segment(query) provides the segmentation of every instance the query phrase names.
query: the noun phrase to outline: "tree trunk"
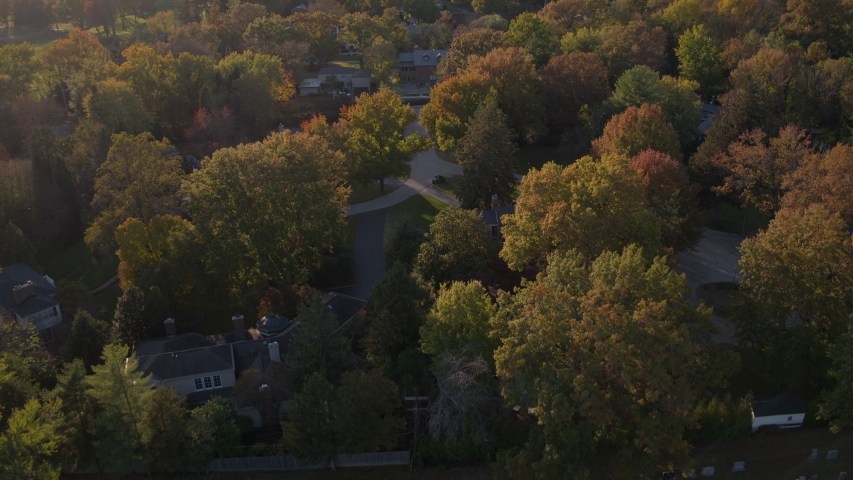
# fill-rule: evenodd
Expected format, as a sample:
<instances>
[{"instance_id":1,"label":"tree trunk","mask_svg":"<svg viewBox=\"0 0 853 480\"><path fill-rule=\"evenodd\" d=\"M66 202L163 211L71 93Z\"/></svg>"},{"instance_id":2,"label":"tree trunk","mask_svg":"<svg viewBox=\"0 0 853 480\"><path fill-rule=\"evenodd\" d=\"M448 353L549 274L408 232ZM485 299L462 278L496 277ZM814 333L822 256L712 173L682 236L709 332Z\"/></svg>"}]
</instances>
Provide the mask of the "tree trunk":
<instances>
[{"instance_id":1,"label":"tree trunk","mask_svg":"<svg viewBox=\"0 0 853 480\"><path fill-rule=\"evenodd\" d=\"M384 191L384 179L380 179L380 193L383 193Z\"/></svg>"}]
</instances>

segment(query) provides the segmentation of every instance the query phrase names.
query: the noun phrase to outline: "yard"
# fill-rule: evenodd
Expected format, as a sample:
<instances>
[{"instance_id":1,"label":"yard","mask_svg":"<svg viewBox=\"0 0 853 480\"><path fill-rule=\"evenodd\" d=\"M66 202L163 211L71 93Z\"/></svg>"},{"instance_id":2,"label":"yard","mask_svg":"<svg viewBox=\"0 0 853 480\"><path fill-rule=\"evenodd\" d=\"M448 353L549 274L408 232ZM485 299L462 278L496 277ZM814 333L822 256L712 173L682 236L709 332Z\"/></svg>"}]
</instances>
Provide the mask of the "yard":
<instances>
[{"instance_id":1,"label":"yard","mask_svg":"<svg viewBox=\"0 0 853 480\"><path fill-rule=\"evenodd\" d=\"M45 273L55 281L63 280L74 281L81 281L88 291L107 283L117 273L118 259L116 255L111 253L102 258L97 259L90 248L82 240L76 244L48 261L45 265ZM117 280L107 288L93 295L92 299L94 303L101 307L106 318L110 317L122 292Z\"/></svg>"},{"instance_id":2,"label":"yard","mask_svg":"<svg viewBox=\"0 0 853 480\"><path fill-rule=\"evenodd\" d=\"M749 235L757 233L759 229L766 229L769 224L769 218L763 215L756 207L742 208L721 201L718 207L711 209L705 211L708 221L709 228L720 231L742 235Z\"/></svg>"},{"instance_id":3,"label":"yard","mask_svg":"<svg viewBox=\"0 0 853 480\"><path fill-rule=\"evenodd\" d=\"M427 232L435 217L440 211L448 206L442 202L432 197L420 195L416 195L390 208L387 213L384 232L384 237L386 241L391 238L393 233L398 226L404 222L415 227Z\"/></svg>"}]
</instances>

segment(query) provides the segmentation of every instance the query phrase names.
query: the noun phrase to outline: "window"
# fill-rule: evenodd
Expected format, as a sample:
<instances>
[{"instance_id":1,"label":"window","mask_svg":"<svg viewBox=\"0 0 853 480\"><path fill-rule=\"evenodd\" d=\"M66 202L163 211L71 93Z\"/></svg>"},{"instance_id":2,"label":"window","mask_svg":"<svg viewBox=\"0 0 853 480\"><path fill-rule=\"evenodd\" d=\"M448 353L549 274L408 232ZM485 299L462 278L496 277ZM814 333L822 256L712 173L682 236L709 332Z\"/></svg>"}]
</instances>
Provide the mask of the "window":
<instances>
[{"instance_id":1,"label":"window","mask_svg":"<svg viewBox=\"0 0 853 480\"><path fill-rule=\"evenodd\" d=\"M787 420L790 421L792 421L792 416L789 416Z\"/></svg>"},{"instance_id":2,"label":"window","mask_svg":"<svg viewBox=\"0 0 853 480\"><path fill-rule=\"evenodd\" d=\"M196 390L206 390L214 388L218 388L222 387L221 375L212 375L214 376L209 376L194 378L194 385Z\"/></svg>"}]
</instances>

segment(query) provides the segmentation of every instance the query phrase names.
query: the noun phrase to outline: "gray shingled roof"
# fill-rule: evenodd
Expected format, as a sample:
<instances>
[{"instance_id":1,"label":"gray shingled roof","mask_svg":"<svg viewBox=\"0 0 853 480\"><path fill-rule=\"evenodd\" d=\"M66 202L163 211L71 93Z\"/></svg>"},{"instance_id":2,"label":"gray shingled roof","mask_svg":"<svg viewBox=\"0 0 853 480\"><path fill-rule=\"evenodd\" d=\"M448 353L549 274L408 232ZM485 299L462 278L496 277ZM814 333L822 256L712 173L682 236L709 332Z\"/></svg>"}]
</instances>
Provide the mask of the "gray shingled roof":
<instances>
[{"instance_id":1,"label":"gray shingled roof","mask_svg":"<svg viewBox=\"0 0 853 480\"><path fill-rule=\"evenodd\" d=\"M55 294L56 287L46 280L27 264L21 262L0 268L0 311L14 311L22 318L30 314L41 311L59 304L50 295ZM18 285L24 284L30 280L36 287L36 295L29 298L20 305L16 303L13 292L13 288Z\"/></svg>"},{"instance_id":2,"label":"gray shingled roof","mask_svg":"<svg viewBox=\"0 0 853 480\"><path fill-rule=\"evenodd\" d=\"M511 206L497 206L492 210L485 210L479 212L485 224L491 226L503 226L502 218L504 215L515 214L515 206L509 205Z\"/></svg>"},{"instance_id":3,"label":"gray shingled roof","mask_svg":"<svg viewBox=\"0 0 853 480\"><path fill-rule=\"evenodd\" d=\"M756 417L763 417L781 415L803 414L807 412L807 408L805 403L801 398L786 394L777 394L775 395L755 395L753 399L753 412Z\"/></svg>"},{"instance_id":4,"label":"gray shingled roof","mask_svg":"<svg viewBox=\"0 0 853 480\"><path fill-rule=\"evenodd\" d=\"M206 347L172 353L166 353L155 355L150 355L139 358L139 369L146 374L150 374L161 380L198 375L218 371L233 370L234 366L231 345L221 345L210 347Z\"/></svg>"},{"instance_id":5,"label":"gray shingled roof","mask_svg":"<svg viewBox=\"0 0 853 480\"><path fill-rule=\"evenodd\" d=\"M414 66L436 66L440 60L448 54L448 50L418 50L413 53L414 61Z\"/></svg>"}]
</instances>

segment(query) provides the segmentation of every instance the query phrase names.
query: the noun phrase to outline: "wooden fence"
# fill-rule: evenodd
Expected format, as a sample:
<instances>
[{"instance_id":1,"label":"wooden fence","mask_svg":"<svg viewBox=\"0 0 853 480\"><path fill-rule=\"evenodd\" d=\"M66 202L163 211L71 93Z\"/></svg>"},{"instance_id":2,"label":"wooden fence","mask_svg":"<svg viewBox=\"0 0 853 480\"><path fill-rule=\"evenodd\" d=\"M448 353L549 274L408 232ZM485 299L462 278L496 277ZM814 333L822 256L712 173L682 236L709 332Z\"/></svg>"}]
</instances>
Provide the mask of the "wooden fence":
<instances>
[{"instance_id":1,"label":"wooden fence","mask_svg":"<svg viewBox=\"0 0 853 480\"><path fill-rule=\"evenodd\" d=\"M332 468L332 462L320 463L303 462L293 457L287 456L268 456L266 457L245 457L217 459L210 463L207 471L214 472L270 471ZM409 451L403 452L388 452L338 455L334 462L334 467L358 467L404 465L410 465L411 459Z\"/></svg>"}]
</instances>

